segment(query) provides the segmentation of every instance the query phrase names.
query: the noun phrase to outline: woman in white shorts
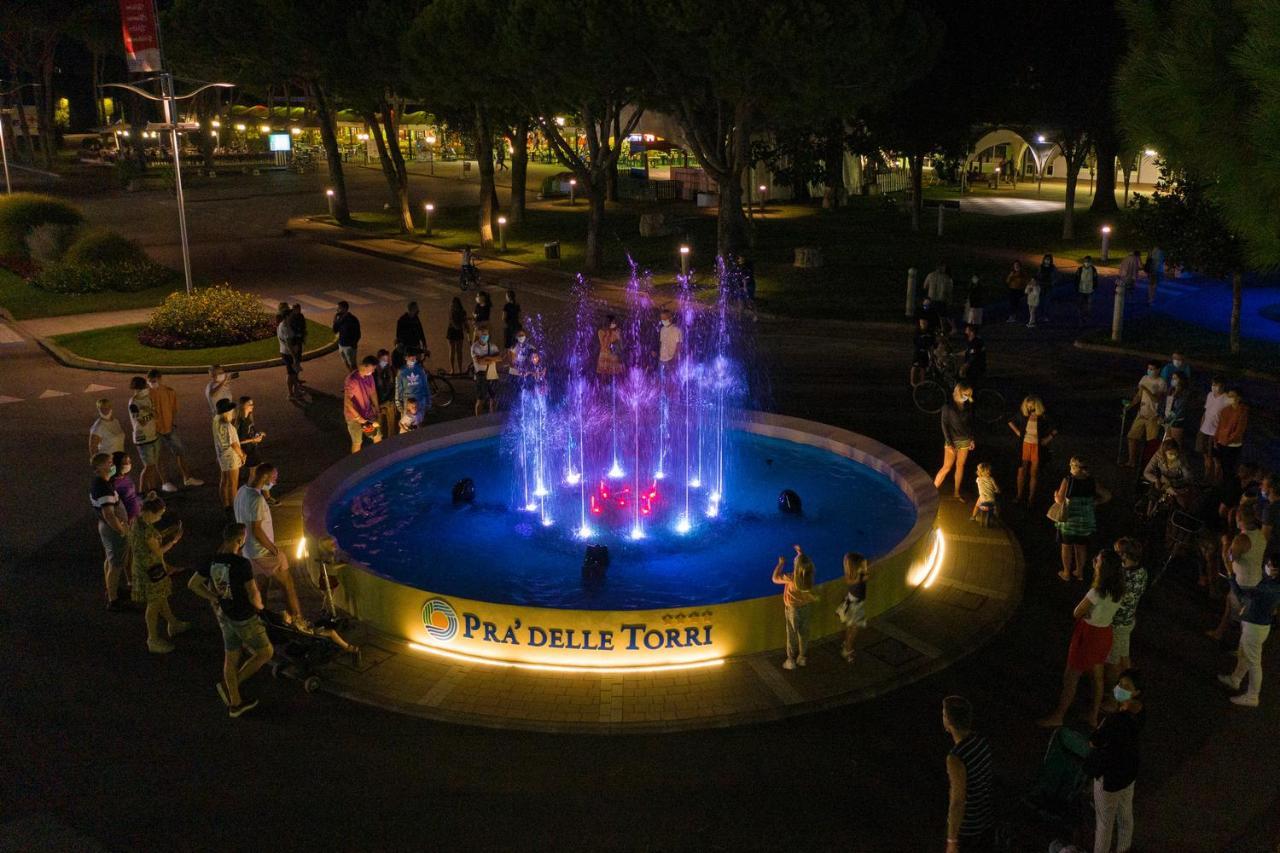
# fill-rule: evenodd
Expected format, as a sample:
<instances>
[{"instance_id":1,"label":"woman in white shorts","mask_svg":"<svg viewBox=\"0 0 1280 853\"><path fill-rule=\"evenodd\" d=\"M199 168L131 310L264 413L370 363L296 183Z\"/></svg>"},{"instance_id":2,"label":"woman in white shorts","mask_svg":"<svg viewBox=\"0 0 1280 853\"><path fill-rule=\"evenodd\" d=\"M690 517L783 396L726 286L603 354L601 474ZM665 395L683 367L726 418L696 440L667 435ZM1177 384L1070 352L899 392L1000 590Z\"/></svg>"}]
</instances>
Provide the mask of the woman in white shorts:
<instances>
[{"instance_id":1,"label":"woman in white shorts","mask_svg":"<svg viewBox=\"0 0 1280 853\"><path fill-rule=\"evenodd\" d=\"M219 399L216 404L216 412L212 421L212 430L214 446L220 471L219 494L225 511L230 515L234 504L235 494L239 484L239 471L246 459L246 454L241 447L235 423L236 404L228 399Z\"/></svg>"},{"instance_id":2,"label":"woman in white shorts","mask_svg":"<svg viewBox=\"0 0 1280 853\"><path fill-rule=\"evenodd\" d=\"M854 552L844 554L843 563L844 576L847 587L846 594L841 604L837 609L837 614L841 622L845 627L845 635L842 648L842 655L847 662L852 663L855 656L854 642L859 629L867 626L865 605L867 585L870 573L869 563L862 554Z\"/></svg>"}]
</instances>

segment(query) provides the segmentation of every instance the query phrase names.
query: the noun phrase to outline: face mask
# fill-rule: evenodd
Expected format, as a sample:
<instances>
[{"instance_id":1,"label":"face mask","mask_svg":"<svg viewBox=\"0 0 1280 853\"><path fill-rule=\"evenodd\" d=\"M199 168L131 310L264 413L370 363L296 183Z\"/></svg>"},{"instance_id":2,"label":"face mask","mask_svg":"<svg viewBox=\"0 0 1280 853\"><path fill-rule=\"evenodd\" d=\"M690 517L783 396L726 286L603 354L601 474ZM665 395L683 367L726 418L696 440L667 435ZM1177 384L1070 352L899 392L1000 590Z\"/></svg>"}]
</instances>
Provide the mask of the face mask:
<instances>
[{"instance_id":1,"label":"face mask","mask_svg":"<svg viewBox=\"0 0 1280 853\"><path fill-rule=\"evenodd\" d=\"M1165 454L1166 462L1173 463L1177 461L1177 454L1171 454Z\"/></svg>"},{"instance_id":2,"label":"face mask","mask_svg":"<svg viewBox=\"0 0 1280 853\"><path fill-rule=\"evenodd\" d=\"M108 478L114 478L117 474L117 467L114 465L112 465L109 470L108 474Z\"/></svg>"},{"instance_id":3,"label":"face mask","mask_svg":"<svg viewBox=\"0 0 1280 853\"><path fill-rule=\"evenodd\" d=\"M483 304L483 300L479 298L478 297L475 301L477 305L481 305Z\"/></svg>"},{"instance_id":4,"label":"face mask","mask_svg":"<svg viewBox=\"0 0 1280 853\"><path fill-rule=\"evenodd\" d=\"M488 343L489 339L489 335L482 335L480 339L482 343Z\"/></svg>"},{"instance_id":5,"label":"face mask","mask_svg":"<svg viewBox=\"0 0 1280 853\"><path fill-rule=\"evenodd\" d=\"M518 344L523 344L526 342L526 337L522 335L516 338Z\"/></svg>"},{"instance_id":6,"label":"face mask","mask_svg":"<svg viewBox=\"0 0 1280 853\"><path fill-rule=\"evenodd\" d=\"M659 322L662 327L666 327L670 325L670 321L664 319Z\"/></svg>"},{"instance_id":7,"label":"face mask","mask_svg":"<svg viewBox=\"0 0 1280 853\"><path fill-rule=\"evenodd\" d=\"M1181 383L1181 379L1174 378L1171 382L1171 386L1175 388L1180 387Z\"/></svg>"},{"instance_id":8,"label":"face mask","mask_svg":"<svg viewBox=\"0 0 1280 853\"><path fill-rule=\"evenodd\" d=\"M609 329L617 329L617 324L615 323L610 323Z\"/></svg>"},{"instance_id":9,"label":"face mask","mask_svg":"<svg viewBox=\"0 0 1280 853\"><path fill-rule=\"evenodd\" d=\"M1175 367L1180 368L1183 363L1181 359L1174 359L1172 362Z\"/></svg>"},{"instance_id":10,"label":"face mask","mask_svg":"<svg viewBox=\"0 0 1280 853\"><path fill-rule=\"evenodd\" d=\"M380 367L386 368L385 367L389 366L389 359L381 359L379 362Z\"/></svg>"},{"instance_id":11,"label":"face mask","mask_svg":"<svg viewBox=\"0 0 1280 853\"><path fill-rule=\"evenodd\" d=\"M1124 703L1133 697L1133 693L1118 685L1113 688L1113 695L1117 702Z\"/></svg>"},{"instance_id":12,"label":"face mask","mask_svg":"<svg viewBox=\"0 0 1280 853\"><path fill-rule=\"evenodd\" d=\"M1153 369L1148 369L1147 372L1147 376L1152 377L1156 376L1156 371Z\"/></svg>"}]
</instances>

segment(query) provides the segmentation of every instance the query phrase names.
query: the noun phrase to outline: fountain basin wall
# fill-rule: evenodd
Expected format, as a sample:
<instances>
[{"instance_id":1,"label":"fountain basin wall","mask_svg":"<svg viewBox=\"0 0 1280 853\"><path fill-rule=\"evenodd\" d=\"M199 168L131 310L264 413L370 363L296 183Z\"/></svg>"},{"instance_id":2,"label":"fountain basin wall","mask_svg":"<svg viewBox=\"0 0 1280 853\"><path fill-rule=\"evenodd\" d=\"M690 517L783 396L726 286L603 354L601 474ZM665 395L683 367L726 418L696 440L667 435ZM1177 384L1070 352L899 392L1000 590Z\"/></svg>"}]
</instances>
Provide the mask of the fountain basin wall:
<instances>
[{"instance_id":1,"label":"fountain basin wall","mask_svg":"<svg viewBox=\"0 0 1280 853\"><path fill-rule=\"evenodd\" d=\"M741 598L720 591L699 601L696 594L648 608L642 595L626 606L602 596L612 606L592 607L592 598L555 606L513 601L504 587L484 595L483 584L433 579L432 562L441 558L426 547L412 573L380 564L376 555L356 559L342 552L337 595L340 606L385 633L441 651L516 663L621 667L689 663L777 649L786 643L779 586L761 585L778 554L792 555L784 526L773 550L752 555L742 571L752 573L750 593ZM832 455L831 464L863 466L890 485L914 519L902 515L900 536L874 556L866 610L871 618L885 612L911 595L927 574L936 551L937 494L929 477L902 454L865 436L803 419L748 412L731 426L757 441L782 443ZM503 415L444 423L385 441L335 465L308 487L303 509L305 534L313 539L328 537L337 529L340 550L349 551L341 539L352 534L341 513L352 493L405 464L494 439L503 432ZM846 590L836 559L827 554L820 562L818 600L812 611L811 638L816 639L841 629L835 611ZM694 548L681 571L697 572L699 564L732 543L710 544L701 557ZM581 561L580 549L564 558L566 583L581 583L575 572ZM465 524L467 520L440 512L426 515L426 524ZM475 542L474 559L477 573L485 571L486 540ZM773 522L763 515L740 522L754 526ZM740 537L761 531L738 528Z\"/></svg>"}]
</instances>

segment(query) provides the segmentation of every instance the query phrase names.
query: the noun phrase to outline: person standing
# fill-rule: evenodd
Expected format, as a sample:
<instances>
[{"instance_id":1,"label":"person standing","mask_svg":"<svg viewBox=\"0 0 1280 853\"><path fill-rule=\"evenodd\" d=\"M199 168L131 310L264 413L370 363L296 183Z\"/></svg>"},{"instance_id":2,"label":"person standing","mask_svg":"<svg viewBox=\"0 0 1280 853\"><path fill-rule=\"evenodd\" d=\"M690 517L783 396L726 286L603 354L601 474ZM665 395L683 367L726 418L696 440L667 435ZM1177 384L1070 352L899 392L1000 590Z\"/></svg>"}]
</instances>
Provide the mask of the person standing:
<instances>
[{"instance_id":1,"label":"person standing","mask_svg":"<svg viewBox=\"0 0 1280 853\"><path fill-rule=\"evenodd\" d=\"M978 274L972 274L966 294L964 322L968 325L981 326L984 318L985 295L981 286Z\"/></svg>"},{"instance_id":2,"label":"person standing","mask_svg":"<svg viewBox=\"0 0 1280 853\"><path fill-rule=\"evenodd\" d=\"M1189 385L1192 378L1192 372L1190 366L1181 353L1176 351L1171 354L1170 362L1166 363L1161 369L1160 374L1160 378L1168 384L1170 383L1174 374L1180 374L1184 380L1184 384Z\"/></svg>"},{"instance_id":3,"label":"person standing","mask_svg":"<svg viewBox=\"0 0 1280 853\"><path fill-rule=\"evenodd\" d=\"M1206 482L1217 482L1221 479L1222 473L1213 454L1213 447L1221 413L1228 403L1224 377L1215 374L1211 380L1210 390L1205 398L1200 426L1196 438L1196 450L1202 455Z\"/></svg>"},{"instance_id":4,"label":"person standing","mask_svg":"<svg viewBox=\"0 0 1280 853\"><path fill-rule=\"evenodd\" d=\"M91 426L89 432L89 459L100 453L113 454L125 450L125 434L123 428L114 415L112 401L107 398L100 398L96 402L97 417Z\"/></svg>"},{"instance_id":5,"label":"person standing","mask_svg":"<svg viewBox=\"0 0 1280 853\"><path fill-rule=\"evenodd\" d=\"M1233 615L1238 616L1243 603L1235 589L1250 590L1263 579L1263 562L1266 549L1266 540L1261 530L1254 503L1242 504L1235 513L1234 523L1237 531L1235 537L1224 535L1221 539L1221 560L1229 575L1229 581L1234 581L1231 594L1227 595L1220 621L1216 628L1206 633L1210 638L1220 641L1225 635Z\"/></svg>"},{"instance_id":6,"label":"person standing","mask_svg":"<svg viewBox=\"0 0 1280 853\"><path fill-rule=\"evenodd\" d=\"M92 457L91 464L94 475L90 490L90 502L95 514L99 535L104 551L103 567L107 610L114 612L128 611L129 607L118 598L121 577L128 565L127 518L112 481L116 473L111 454L101 452Z\"/></svg>"},{"instance_id":7,"label":"person standing","mask_svg":"<svg viewBox=\"0 0 1280 853\"><path fill-rule=\"evenodd\" d=\"M255 582L251 564L241 553L247 538L247 527L240 523L230 523L223 529L222 542L216 553L205 565L198 567L189 580L188 589L210 603L221 632L224 648L222 677L216 686L217 692L227 706L229 716L235 718L257 706L257 701L243 696L240 686L271 660L274 650L259 614L264 608L260 592ZM243 652L248 652L249 658L241 663Z\"/></svg>"},{"instance_id":8,"label":"person standing","mask_svg":"<svg viewBox=\"0 0 1280 853\"><path fill-rule=\"evenodd\" d=\"M351 446L351 454L361 451L365 435L376 445L382 440L376 390L373 374L379 362L374 356L366 356L358 367L349 374L344 382L343 399L343 411Z\"/></svg>"},{"instance_id":9,"label":"person standing","mask_svg":"<svg viewBox=\"0 0 1280 853\"><path fill-rule=\"evenodd\" d=\"M177 427L178 398L175 390L162 382L162 373L153 367L148 373L147 379L155 412L156 430L160 444L169 450L174 457L184 485L190 487L202 486L203 482L190 474L185 461L185 448ZM161 489L166 492L177 492L177 487L171 483L164 482Z\"/></svg>"},{"instance_id":10,"label":"person standing","mask_svg":"<svg viewBox=\"0 0 1280 853\"><path fill-rule=\"evenodd\" d=\"M419 307L416 301L411 301L406 305L406 310L397 321L393 349L394 353L393 366L398 370L403 366L405 353L413 349L427 351L425 332L419 316Z\"/></svg>"},{"instance_id":11,"label":"person standing","mask_svg":"<svg viewBox=\"0 0 1280 853\"><path fill-rule=\"evenodd\" d=\"M1158 366L1155 361L1148 361L1146 368L1146 373L1139 381L1129 407L1137 409L1137 413L1127 435L1128 443L1128 456L1126 467L1135 468L1142 457L1145 445L1155 440L1160 435L1161 413L1167 389L1165 382L1158 375Z\"/></svg>"},{"instance_id":12,"label":"person standing","mask_svg":"<svg viewBox=\"0 0 1280 853\"><path fill-rule=\"evenodd\" d=\"M1041 301L1043 309L1040 313L1041 318L1048 323L1052 309L1053 290L1057 277L1057 271L1052 254L1045 254L1040 265L1035 272L1034 279L1039 288Z\"/></svg>"},{"instance_id":13,"label":"person standing","mask_svg":"<svg viewBox=\"0 0 1280 853\"><path fill-rule=\"evenodd\" d=\"M145 493L163 487L167 491L176 491L176 487L165 482L160 459L160 445L157 431L155 406L146 379L141 376L135 376L130 381L131 396L128 407L132 430L132 439L138 451L142 467L139 479L139 489Z\"/></svg>"},{"instance_id":14,"label":"person standing","mask_svg":"<svg viewBox=\"0 0 1280 853\"><path fill-rule=\"evenodd\" d=\"M459 297L454 296L451 302L446 337L449 345L450 359L450 371L452 375L459 376L465 372L466 356L466 341L468 337L469 321L465 310Z\"/></svg>"},{"instance_id":15,"label":"person standing","mask_svg":"<svg viewBox=\"0 0 1280 853\"><path fill-rule=\"evenodd\" d=\"M300 375L303 370L302 364L307 334L307 322L303 313L300 303L294 303L291 307L288 320L289 335L288 340L289 348L294 360L296 371L299 375L298 381L302 383Z\"/></svg>"},{"instance_id":16,"label":"person standing","mask_svg":"<svg viewBox=\"0 0 1280 853\"><path fill-rule=\"evenodd\" d=\"M946 767L949 783L949 801L947 814L946 853L968 853L988 850L994 841L993 759L989 741L973 731L973 705L962 696L952 695L943 699L942 720L944 730L952 737L953 745L947 754Z\"/></svg>"},{"instance_id":17,"label":"person standing","mask_svg":"<svg viewBox=\"0 0 1280 853\"><path fill-rule=\"evenodd\" d=\"M930 327L929 319L920 315L917 319L917 328L913 337L913 357L909 378L910 384L913 388L924 380L930 363L930 355L937 343L937 338L935 333Z\"/></svg>"},{"instance_id":18,"label":"person standing","mask_svg":"<svg viewBox=\"0 0 1280 853\"><path fill-rule=\"evenodd\" d=\"M348 372L355 370L357 366L357 349L361 336L361 328L359 319L350 310L348 302L344 300L337 303L337 308L332 325L333 332L337 335L339 352Z\"/></svg>"},{"instance_id":19,"label":"person standing","mask_svg":"<svg viewBox=\"0 0 1280 853\"><path fill-rule=\"evenodd\" d=\"M477 291L475 298L475 305L472 312L472 320L473 326L487 325L490 321L492 305L490 297L486 291Z\"/></svg>"},{"instance_id":20,"label":"person standing","mask_svg":"<svg viewBox=\"0 0 1280 853\"><path fill-rule=\"evenodd\" d=\"M1018 312L1021 301L1028 282L1028 277L1022 268L1021 261L1015 260L1012 265L1011 271L1006 277L1008 305L1008 314L1007 323L1016 323L1018 319Z\"/></svg>"},{"instance_id":21,"label":"person standing","mask_svg":"<svg viewBox=\"0 0 1280 853\"><path fill-rule=\"evenodd\" d=\"M516 387L517 392L528 387L530 383L526 379L532 377L533 367L531 360L535 353L534 347L528 339L528 333L522 328L518 328L513 339L513 345L507 349L507 360L509 376Z\"/></svg>"},{"instance_id":22,"label":"person standing","mask_svg":"<svg viewBox=\"0 0 1280 853\"><path fill-rule=\"evenodd\" d=\"M1018 416L1010 419L1007 425L1019 439L1019 465L1016 477L1016 490L1015 503L1022 501L1025 493L1028 507L1034 504L1042 455L1058 432L1046 415L1045 406L1039 397L1032 395L1022 401Z\"/></svg>"},{"instance_id":23,"label":"person standing","mask_svg":"<svg viewBox=\"0 0 1280 853\"><path fill-rule=\"evenodd\" d=\"M239 485L240 470L247 460L247 455L241 446L235 420L237 409L236 404L227 399L220 399L217 404L217 410L212 419L212 434L215 453L220 472L219 495L226 515L233 515L233 505Z\"/></svg>"},{"instance_id":24,"label":"person standing","mask_svg":"<svg viewBox=\"0 0 1280 853\"><path fill-rule=\"evenodd\" d=\"M231 384L232 380L239 378L239 373L228 374L222 366L216 364L209 367L210 380L206 385L205 393L211 415L216 414L218 401L225 399L234 403L235 399Z\"/></svg>"},{"instance_id":25,"label":"person standing","mask_svg":"<svg viewBox=\"0 0 1280 853\"><path fill-rule=\"evenodd\" d=\"M503 347L508 350L512 348L518 331L521 327L521 308L516 297L516 292L512 289L507 289L505 298L505 302L502 309L504 334Z\"/></svg>"},{"instance_id":26,"label":"person standing","mask_svg":"<svg viewBox=\"0 0 1280 853\"><path fill-rule=\"evenodd\" d=\"M1169 390L1164 402L1164 408L1162 422L1167 438L1173 440L1180 448L1185 431L1189 401L1188 382L1180 372L1174 372L1169 381Z\"/></svg>"},{"instance_id":27,"label":"person standing","mask_svg":"<svg viewBox=\"0 0 1280 853\"><path fill-rule=\"evenodd\" d=\"M772 575L773 583L783 586L784 615L786 623L786 659L782 665L783 669L790 670L806 666L810 617L813 603L819 599L813 592L814 566L811 558L803 552L801 546L794 544L795 555L792 574L783 573L786 563L785 557L779 556Z\"/></svg>"},{"instance_id":28,"label":"person standing","mask_svg":"<svg viewBox=\"0 0 1280 853\"><path fill-rule=\"evenodd\" d=\"M416 403L415 416L412 422L412 429L421 426L427 412L431 406L431 396L427 376L420 362L421 352L415 349L407 351L405 367L398 373L396 380L395 405L401 413L407 412L410 399Z\"/></svg>"},{"instance_id":29,"label":"person standing","mask_svg":"<svg viewBox=\"0 0 1280 853\"><path fill-rule=\"evenodd\" d=\"M238 402L234 421L236 432L241 449L244 453L245 457L242 468L251 468L258 464L261 442L266 438L266 432L257 430L254 418L255 405L252 398L248 396L241 396ZM233 499L239 484L237 482L236 489L232 490ZM269 501L275 500L268 496Z\"/></svg>"},{"instance_id":30,"label":"person standing","mask_svg":"<svg viewBox=\"0 0 1280 853\"><path fill-rule=\"evenodd\" d=\"M299 401L306 402L306 393L302 386L299 375L300 365L295 359L291 342L291 334L290 317L287 304L282 303L277 326L277 334L278 349L282 362L285 366L288 395L287 399L292 402Z\"/></svg>"},{"instance_id":31,"label":"person standing","mask_svg":"<svg viewBox=\"0 0 1280 853\"><path fill-rule=\"evenodd\" d=\"M1133 832L1133 799L1135 783L1140 769L1139 739L1146 717L1143 701L1142 678L1137 670L1127 668L1112 691L1118 707L1106 716L1090 736L1091 751L1085 762L1086 769L1094 777L1093 794L1096 818L1094 852L1110 853L1113 835L1116 835L1116 853L1127 853L1131 848Z\"/></svg>"},{"instance_id":32,"label":"person standing","mask_svg":"<svg viewBox=\"0 0 1280 853\"><path fill-rule=\"evenodd\" d=\"M279 475L275 465L263 462L252 471L248 483L240 487L235 500L235 521L246 526L247 533L243 553L250 561L254 574L259 578L273 578L280 583L285 595L289 615L293 626L301 630L309 630L309 624L303 615L285 553L275 542L272 514L264 493L275 488Z\"/></svg>"},{"instance_id":33,"label":"person standing","mask_svg":"<svg viewBox=\"0 0 1280 853\"><path fill-rule=\"evenodd\" d=\"M115 490L125 515L127 525L131 525L141 513L143 499L130 475L132 464L130 457L123 450L112 454L112 464L116 472L111 479L112 486Z\"/></svg>"},{"instance_id":34,"label":"person standing","mask_svg":"<svg viewBox=\"0 0 1280 853\"><path fill-rule=\"evenodd\" d=\"M1119 673L1129 670L1132 666L1131 653L1131 638L1136 622L1137 607L1148 586L1148 573L1142 565L1143 547L1140 541L1131 537L1123 537L1115 542L1113 549L1119 557L1124 578L1124 592L1112 621L1112 645L1107 657L1104 674L1106 684L1115 684L1120 677Z\"/></svg>"},{"instance_id":35,"label":"person standing","mask_svg":"<svg viewBox=\"0 0 1280 853\"><path fill-rule=\"evenodd\" d=\"M1213 453L1216 460L1216 467L1222 471L1235 471L1238 465L1248 425L1249 408L1243 401L1242 393L1237 389L1233 388L1226 393L1226 405L1221 409L1218 426L1215 433Z\"/></svg>"},{"instance_id":36,"label":"person standing","mask_svg":"<svg viewBox=\"0 0 1280 853\"><path fill-rule=\"evenodd\" d=\"M1276 610L1280 603L1280 561L1273 557L1266 561L1264 577L1252 588L1243 588L1234 575L1229 578L1232 593L1240 603L1241 633L1237 654L1237 664L1231 675L1219 675L1219 681L1233 691L1239 691L1243 681L1247 676L1248 684L1246 692L1231 698L1231 703L1244 707L1258 707L1263 674L1262 657L1263 646L1269 635Z\"/></svg>"},{"instance_id":37,"label":"person standing","mask_svg":"<svg viewBox=\"0 0 1280 853\"><path fill-rule=\"evenodd\" d=\"M614 377L622 373L621 349L622 341L621 335L615 315L607 314L604 328L597 329L597 338L599 346L599 352L597 360L597 374L602 377Z\"/></svg>"},{"instance_id":38,"label":"person standing","mask_svg":"<svg viewBox=\"0 0 1280 853\"><path fill-rule=\"evenodd\" d=\"M1103 697L1104 683L1104 667L1113 642L1112 622L1125 592L1125 580L1119 557L1110 549L1098 551L1093 563L1094 577L1090 589L1074 609L1075 626L1071 638L1058 706L1050 715L1037 721L1037 725L1047 728L1060 727L1076 696L1079 680L1085 673L1090 674L1094 689L1091 709L1087 719L1090 727L1096 727Z\"/></svg>"},{"instance_id":39,"label":"person standing","mask_svg":"<svg viewBox=\"0 0 1280 853\"><path fill-rule=\"evenodd\" d=\"M934 270L926 276L923 285L925 293L931 301L943 326L944 333L948 328L950 323L950 307L953 297L954 284L952 278L947 271L947 265L943 262L939 262Z\"/></svg>"},{"instance_id":40,"label":"person standing","mask_svg":"<svg viewBox=\"0 0 1280 853\"><path fill-rule=\"evenodd\" d=\"M1086 561L1089 541L1097 527L1095 507L1097 495L1097 486L1084 460L1079 457L1072 457L1069 462L1068 476L1064 478L1054 496L1054 504L1062 508L1052 512L1057 515L1055 523L1060 550L1062 569L1058 576L1062 581L1083 580L1083 567Z\"/></svg>"},{"instance_id":41,"label":"person standing","mask_svg":"<svg viewBox=\"0 0 1280 853\"><path fill-rule=\"evenodd\" d=\"M474 342L471 347L472 362L476 388L475 415L480 416L487 407L489 413L496 413L499 376L498 369L503 357L502 351L490 338L489 328L485 325L478 325Z\"/></svg>"},{"instance_id":42,"label":"person standing","mask_svg":"<svg viewBox=\"0 0 1280 853\"><path fill-rule=\"evenodd\" d=\"M960 376L971 384L981 381L985 376L987 369L987 355L985 347L985 343L978 333L977 327L971 324L966 326L964 330L965 346L962 363L960 369Z\"/></svg>"},{"instance_id":43,"label":"person standing","mask_svg":"<svg viewBox=\"0 0 1280 853\"><path fill-rule=\"evenodd\" d=\"M847 552L843 558L843 572L846 585L845 597L837 611L838 616L845 629L841 654L848 663L853 663L855 656L855 643L858 632L867 625L865 605L867 594L867 586L870 576L870 564L864 555L854 552Z\"/></svg>"},{"instance_id":44,"label":"person standing","mask_svg":"<svg viewBox=\"0 0 1280 853\"><path fill-rule=\"evenodd\" d=\"M954 498L962 501L961 490L966 462L970 452L977 448L974 436L972 408L973 390L966 382L958 382L952 392L951 397L941 411L941 427L944 438L944 462L934 479L935 488L940 490L954 467Z\"/></svg>"},{"instance_id":45,"label":"person standing","mask_svg":"<svg viewBox=\"0 0 1280 853\"><path fill-rule=\"evenodd\" d=\"M1145 267L1147 278L1147 289L1148 293L1147 302L1149 306L1154 305L1158 287L1162 280L1164 274L1165 258L1165 251L1157 245L1149 251Z\"/></svg>"},{"instance_id":46,"label":"person standing","mask_svg":"<svg viewBox=\"0 0 1280 853\"><path fill-rule=\"evenodd\" d=\"M1078 302L1079 322L1081 326L1089 324L1092 314L1093 297L1099 280L1099 274L1091 256L1085 256L1081 264L1077 269L1075 275L1076 290Z\"/></svg>"},{"instance_id":47,"label":"person standing","mask_svg":"<svg viewBox=\"0 0 1280 853\"><path fill-rule=\"evenodd\" d=\"M1124 298L1128 298L1135 288L1137 279L1142 267L1139 250L1135 249L1132 253L1124 258L1118 267L1117 287L1123 288Z\"/></svg>"},{"instance_id":48,"label":"person standing","mask_svg":"<svg viewBox=\"0 0 1280 853\"><path fill-rule=\"evenodd\" d=\"M170 530L162 533L155 525L164 515L167 507L161 498L152 496L144 500L141 513L130 528L129 539L133 569L132 597L134 602L145 606L144 615L148 650L155 654L165 654L173 651L174 647L170 640L189 629L192 625L177 618L173 613L169 601L172 591L171 572L165 561L165 554L182 539L182 528L180 523ZM160 618L165 620L167 638L159 635Z\"/></svg>"},{"instance_id":49,"label":"person standing","mask_svg":"<svg viewBox=\"0 0 1280 853\"><path fill-rule=\"evenodd\" d=\"M393 435L397 433L393 427L398 423L400 415L396 407L396 385L397 371L392 362L391 353L385 349L380 349L377 353L377 364L373 374L379 409L379 424L383 435Z\"/></svg>"},{"instance_id":50,"label":"person standing","mask_svg":"<svg viewBox=\"0 0 1280 853\"><path fill-rule=\"evenodd\" d=\"M676 368L683 346L683 333L681 328L674 324L671 310L663 308L660 313L659 346L658 357L660 372L664 378L674 378Z\"/></svg>"},{"instance_id":51,"label":"person standing","mask_svg":"<svg viewBox=\"0 0 1280 853\"><path fill-rule=\"evenodd\" d=\"M1037 278L1033 278L1028 282L1024 292L1028 311L1028 321L1026 325L1027 328L1036 328L1037 324L1037 314L1039 309L1041 298L1042 288Z\"/></svg>"}]
</instances>

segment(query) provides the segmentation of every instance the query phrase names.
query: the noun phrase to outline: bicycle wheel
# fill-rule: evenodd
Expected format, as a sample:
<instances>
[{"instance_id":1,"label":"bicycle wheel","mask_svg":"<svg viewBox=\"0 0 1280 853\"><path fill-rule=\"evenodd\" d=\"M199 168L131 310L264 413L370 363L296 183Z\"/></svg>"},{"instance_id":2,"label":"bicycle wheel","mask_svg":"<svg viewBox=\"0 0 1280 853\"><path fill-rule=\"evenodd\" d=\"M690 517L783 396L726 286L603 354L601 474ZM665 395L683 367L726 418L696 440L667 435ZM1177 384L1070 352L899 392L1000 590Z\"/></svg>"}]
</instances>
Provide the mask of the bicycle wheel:
<instances>
[{"instance_id":1,"label":"bicycle wheel","mask_svg":"<svg viewBox=\"0 0 1280 853\"><path fill-rule=\"evenodd\" d=\"M460 289L463 292L467 292L470 288L471 283L470 279L466 274L462 274L459 279Z\"/></svg>"},{"instance_id":2,"label":"bicycle wheel","mask_svg":"<svg viewBox=\"0 0 1280 853\"><path fill-rule=\"evenodd\" d=\"M975 415L979 421L988 424L998 423L1006 415L1004 396L990 387L976 390L974 397L974 403Z\"/></svg>"},{"instance_id":3,"label":"bicycle wheel","mask_svg":"<svg viewBox=\"0 0 1280 853\"><path fill-rule=\"evenodd\" d=\"M917 408L924 413L933 414L940 412L946 402L947 393L943 386L933 380L925 380L913 387L912 393L913 401Z\"/></svg>"},{"instance_id":4,"label":"bicycle wheel","mask_svg":"<svg viewBox=\"0 0 1280 853\"><path fill-rule=\"evenodd\" d=\"M432 398L433 405L440 408L446 408L452 404L455 394L452 383L442 376L428 374L428 383Z\"/></svg>"}]
</instances>

